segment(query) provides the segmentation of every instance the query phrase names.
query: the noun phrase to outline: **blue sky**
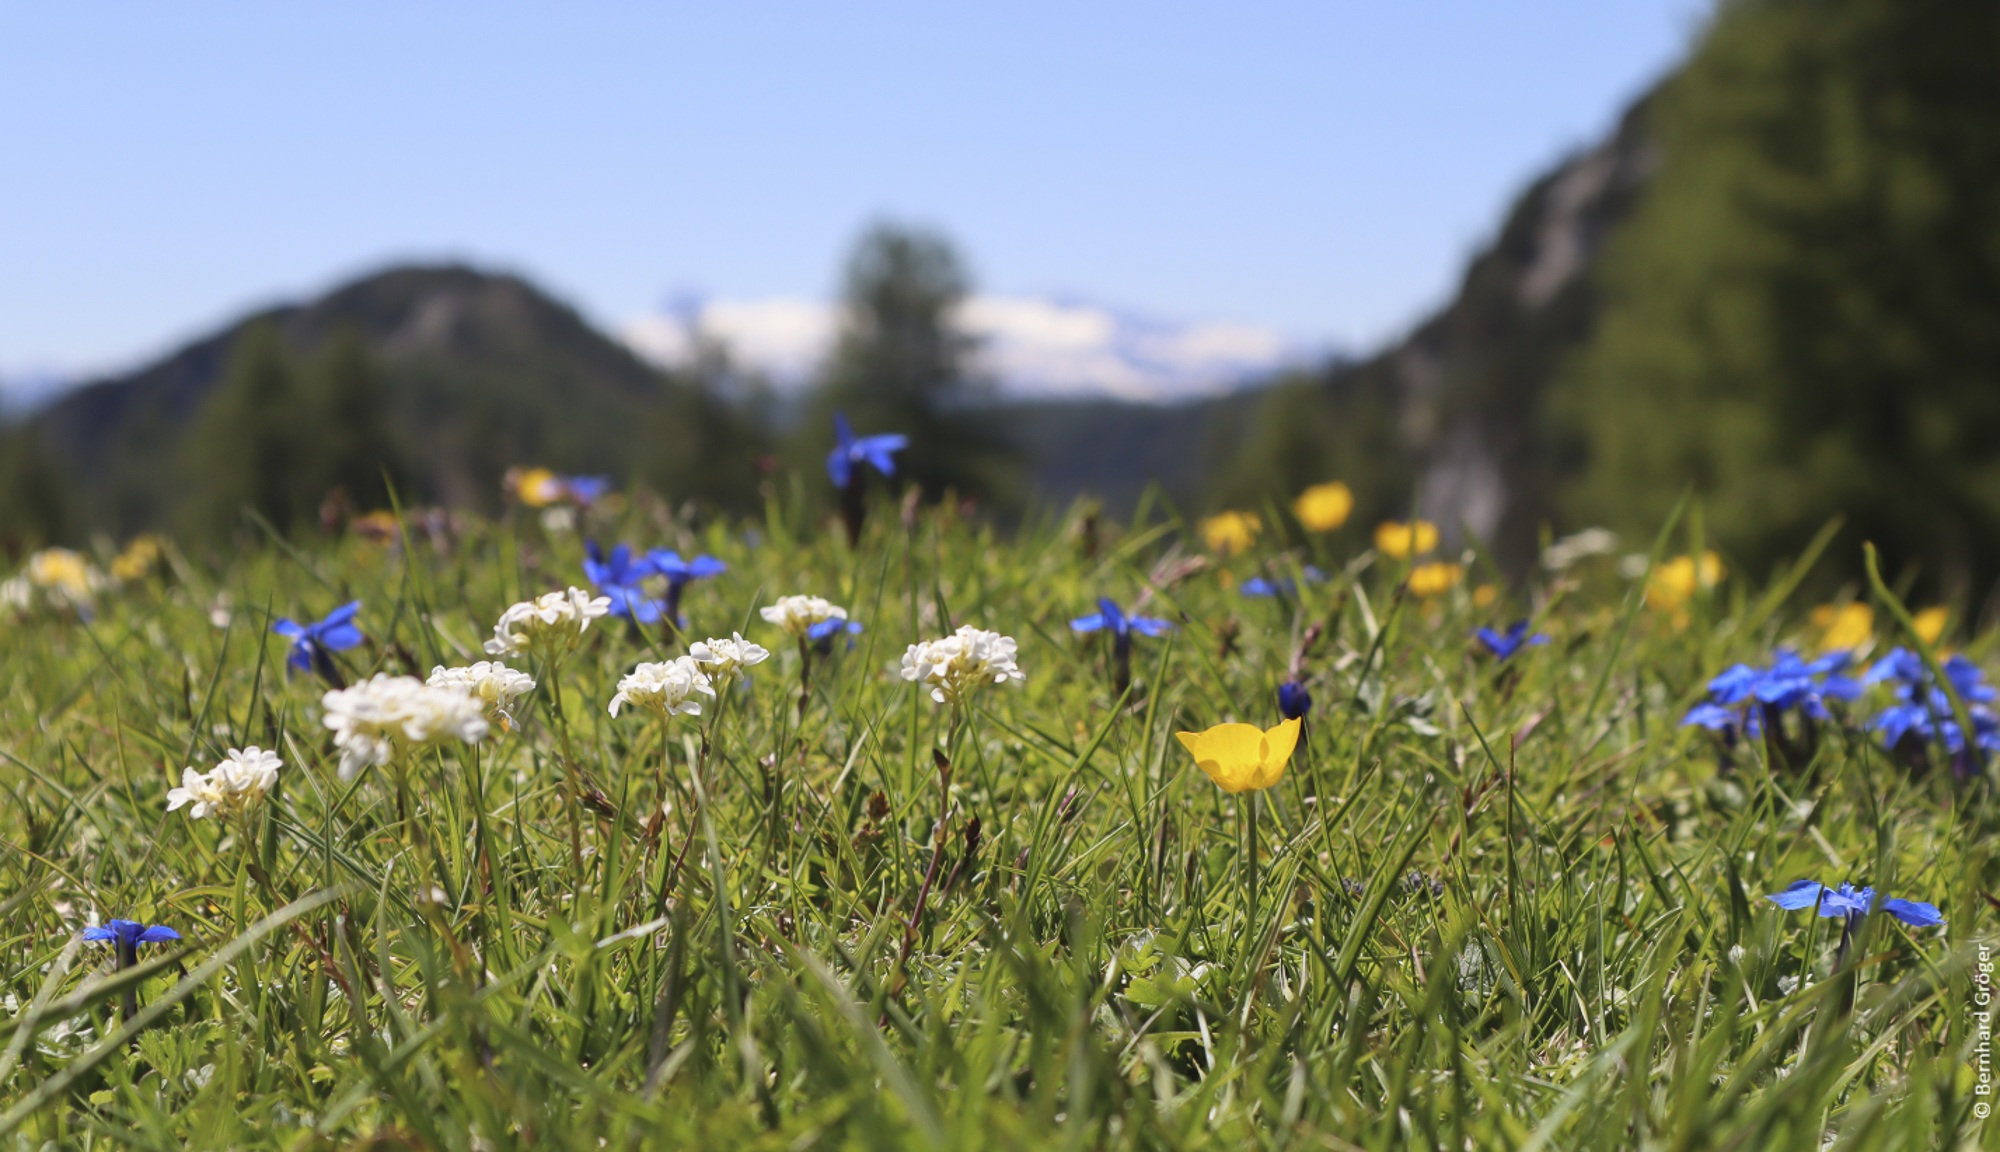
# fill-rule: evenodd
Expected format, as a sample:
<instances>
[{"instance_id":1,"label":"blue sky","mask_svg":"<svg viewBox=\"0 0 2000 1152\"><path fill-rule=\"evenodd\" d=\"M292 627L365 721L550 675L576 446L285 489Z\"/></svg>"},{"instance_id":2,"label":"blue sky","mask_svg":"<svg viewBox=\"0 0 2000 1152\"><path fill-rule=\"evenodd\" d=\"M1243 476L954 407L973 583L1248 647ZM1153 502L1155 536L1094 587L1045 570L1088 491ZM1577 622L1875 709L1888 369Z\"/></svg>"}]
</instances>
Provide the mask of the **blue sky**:
<instances>
[{"instance_id":1,"label":"blue sky","mask_svg":"<svg viewBox=\"0 0 2000 1152\"><path fill-rule=\"evenodd\" d=\"M0 374L124 367L254 305L302 297L392 260L456 258L528 274L610 327L684 292L743 299L831 294L842 255L863 223L883 215L937 226L956 239L985 291L1081 296L1168 318L1236 320L1275 326L1299 338L1358 350L1392 335L1440 300L1526 178L1606 130L1620 109L1687 49L1706 0L1426 0L1281 4L705 4L31 4L0 1Z\"/></svg>"}]
</instances>

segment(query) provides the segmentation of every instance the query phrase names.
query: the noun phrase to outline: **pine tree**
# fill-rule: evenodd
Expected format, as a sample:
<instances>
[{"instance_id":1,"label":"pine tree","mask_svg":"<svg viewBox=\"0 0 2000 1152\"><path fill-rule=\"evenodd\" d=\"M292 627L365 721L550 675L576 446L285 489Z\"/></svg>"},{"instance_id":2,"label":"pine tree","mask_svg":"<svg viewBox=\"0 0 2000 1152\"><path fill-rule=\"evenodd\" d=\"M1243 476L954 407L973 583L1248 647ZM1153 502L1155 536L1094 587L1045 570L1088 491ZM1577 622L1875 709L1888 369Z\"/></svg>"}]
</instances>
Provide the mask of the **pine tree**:
<instances>
[{"instance_id":1,"label":"pine tree","mask_svg":"<svg viewBox=\"0 0 2000 1152\"><path fill-rule=\"evenodd\" d=\"M26 422L0 430L0 542L8 552L66 542L74 519L74 500L69 484L43 442L38 426Z\"/></svg>"},{"instance_id":2,"label":"pine tree","mask_svg":"<svg viewBox=\"0 0 2000 1152\"><path fill-rule=\"evenodd\" d=\"M969 278L948 239L933 233L885 224L866 231L849 259L845 276L846 325L811 404L804 434L807 455L822 456L832 443L831 412L844 411L861 434L897 432L910 436L910 446L898 456L898 471L934 494L949 489L1003 503L1013 498L1018 484L1013 456L986 403L986 391L972 375L970 361L975 342L955 325L953 312L970 291Z\"/></svg>"},{"instance_id":3,"label":"pine tree","mask_svg":"<svg viewBox=\"0 0 2000 1152\"><path fill-rule=\"evenodd\" d=\"M244 509L256 512L280 532L287 532L310 511L301 495L302 475L309 470L309 435L290 357L277 330L269 322L255 322L243 329L232 344L230 366L223 381L202 406L183 463L190 490L190 528L198 535L223 538L241 527Z\"/></svg>"},{"instance_id":4,"label":"pine tree","mask_svg":"<svg viewBox=\"0 0 2000 1152\"><path fill-rule=\"evenodd\" d=\"M356 508L363 510L389 507L388 483L394 483L400 500L410 500L408 470L394 436L380 371L362 335L350 327L335 332L320 349L306 377L304 402L312 439L301 445L306 463L295 497L301 508L314 507L336 489L343 490Z\"/></svg>"},{"instance_id":5,"label":"pine tree","mask_svg":"<svg viewBox=\"0 0 2000 1152\"><path fill-rule=\"evenodd\" d=\"M1692 480L1706 498L1708 530L1759 572L1794 551L1833 514L1849 516L1849 541L1873 540L1895 565L1922 564L1930 594L1970 585L1982 593L2000 570L2000 215L2000 8L1961 0L1752 0L1726 5L1690 64L1664 91L1654 120L1664 164L1611 255L1607 308L1593 341L1565 379L1561 396L1592 457L1566 494L1571 517L1645 531ZM1853 544L1836 550L1835 563L1860 552Z\"/></svg>"}]
</instances>

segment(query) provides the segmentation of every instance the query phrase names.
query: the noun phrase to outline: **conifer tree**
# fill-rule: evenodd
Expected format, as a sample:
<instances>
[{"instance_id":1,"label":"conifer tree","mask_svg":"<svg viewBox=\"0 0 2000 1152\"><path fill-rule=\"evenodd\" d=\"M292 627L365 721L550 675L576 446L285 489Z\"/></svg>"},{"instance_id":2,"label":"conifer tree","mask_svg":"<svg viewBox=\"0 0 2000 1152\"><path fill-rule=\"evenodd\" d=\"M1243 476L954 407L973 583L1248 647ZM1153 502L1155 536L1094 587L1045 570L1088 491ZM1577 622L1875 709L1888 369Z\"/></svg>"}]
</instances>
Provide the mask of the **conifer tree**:
<instances>
[{"instance_id":1,"label":"conifer tree","mask_svg":"<svg viewBox=\"0 0 2000 1152\"><path fill-rule=\"evenodd\" d=\"M301 446L311 466L303 469L302 483L296 494L302 508L314 506L338 487L358 509L387 508L390 498L386 480L395 484L400 499L410 500L407 469L393 434L381 372L360 332L344 327L333 334L320 349L306 377L305 402L311 439Z\"/></svg>"},{"instance_id":2,"label":"conifer tree","mask_svg":"<svg viewBox=\"0 0 2000 1152\"><path fill-rule=\"evenodd\" d=\"M232 344L230 365L224 380L201 407L182 462L190 491L191 530L213 538L225 537L242 526L244 509L256 512L280 532L288 532L308 511L301 496L301 465L309 459L311 430L305 426L293 365L277 329L268 322L255 322L243 329Z\"/></svg>"},{"instance_id":3,"label":"conifer tree","mask_svg":"<svg viewBox=\"0 0 2000 1152\"><path fill-rule=\"evenodd\" d=\"M1796 550L1832 515L1848 516L1848 542L1829 558L1853 568L1862 538L1874 541L1896 566L1921 564L1927 595L1967 587L1981 595L2000 572L2000 139L2000 8L1961 0L1745 0L1725 5L1688 67L1665 87L1655 118L1663 165L1611 254L1607 307L1593 341L1564 380L1561 399L1591 457L1566 494L1571 518L1648 532L1689 480L1705 495L1708 531L1760 573Z\"/></svg>"}]
</instances>

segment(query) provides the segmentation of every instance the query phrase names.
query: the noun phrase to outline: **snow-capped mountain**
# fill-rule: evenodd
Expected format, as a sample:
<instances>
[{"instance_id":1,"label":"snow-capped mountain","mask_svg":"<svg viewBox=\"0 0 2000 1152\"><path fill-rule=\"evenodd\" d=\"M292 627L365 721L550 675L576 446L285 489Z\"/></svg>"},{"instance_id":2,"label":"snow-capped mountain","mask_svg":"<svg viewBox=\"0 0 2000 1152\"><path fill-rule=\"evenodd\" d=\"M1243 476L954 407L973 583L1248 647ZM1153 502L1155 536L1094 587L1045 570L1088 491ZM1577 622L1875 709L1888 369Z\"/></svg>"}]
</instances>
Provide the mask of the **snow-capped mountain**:
<instances>
[{"instance_id":1,"label":"snow-capped mountain","mask_svg":"<svg viewBox=\"0 0 2000 1152\"><path fill-rule=\"evenodd\" d=\"M1232 322L1165 323L1077 300L981 295L965 300L955 321L979 343L974 368L1012 398L1112 398L1143 402L1167 402L1228 391L1310 357L1312 350L1268 327ZM725 345L739 364L766 374L780 389L804 385L836 340L841 318L838 304L798 297L743 301L712 300L638 318L623 326L620 335L641 356L667 367L686 362L698 333Z\"/></svg>"}]
</instances>

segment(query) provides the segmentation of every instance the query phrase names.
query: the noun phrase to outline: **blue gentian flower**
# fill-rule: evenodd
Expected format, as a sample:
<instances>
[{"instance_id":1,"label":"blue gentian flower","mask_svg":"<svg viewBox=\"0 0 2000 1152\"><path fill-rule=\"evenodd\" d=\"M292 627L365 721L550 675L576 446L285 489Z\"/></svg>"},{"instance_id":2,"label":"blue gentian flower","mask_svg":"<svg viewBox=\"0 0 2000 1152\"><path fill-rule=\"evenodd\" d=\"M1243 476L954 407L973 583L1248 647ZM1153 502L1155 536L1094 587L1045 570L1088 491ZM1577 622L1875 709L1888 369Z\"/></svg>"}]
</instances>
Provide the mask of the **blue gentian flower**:
<instances>
[{"instance_id":1,"label":"blue gentian flower","mask_svg":"<svg viewBox=\"0 0 2000 1152\"><path fill-rule=\"evenodd\" d=\"M1125 615L1116 602L1108 598L1101 598L1097 601L1101 611L1073 620L1071 627L1078 632L1109 631L1117 643L1129 647L1131 634L1135 632L1149 637L1160 637L1173 630L1174 624L1163 619Z\"/></svg>"},{"instance_id":2,"label":"blue gentian flower","mask_svg":"<svg viewBox=\"0 0 2000 1152\"><path fill-rule=\"evenodd\" d=\"M578 476L562 476L559 481L572 500L581 505L593 505L607 494L612 486L612 479L607 476Z\"/></svg>"},{"instance_id":3,"label":"blue gentian flower","mask_svg":"<svg viewBox=\"0 0 2000 1152\"><path fill-rule=\"evenodd\" d=\"M1524 646L1539 646L1549 643L1549 637L1543 633L1528 635L1529 620L1520 620L1509 626L1504 634L1487 627L1480 627L1474 634L1476 640L1499 662L1505 662Z\"/></svg>"},{"instance_id":4,"label":"blue gentian flower","mask_svg":"<svg viewBox=\"0 0 2000 1152\"><path fill-rule=\"evenodd\" d=\"M827 473L836 488L847 490L858 478L857 466L865 462L885 477L894 477L895 464L892 454L907 447L909 437L894 433L856 437L845 414L837 411L834 416L835 428L838 444L827 456Z\"/></svg>"},{"instance_id":5,"label":"blue gentian flower","mask_svg":"<svg viewBox=\"0 0 2000 1152\"><path fill-rule=\"evenodd\" d=\"M864 627L860 622L848 619L829 618L807 628L806 638L812 642L821 656L830 653L833 638L841 634L858 635L864 631ZM850 650L854 647L854 642L850 638L848 646Z\"/></svg>"},{"instance_id":6,"label":"blue gentian flower","mask_svg":"<svg viewBox=\"0 0 2000 1152\"><path fill-rule=\"evenodd\" d=\"M628 545L620 543L607 557L594 539L586 539L585 574L595 587L611 601L610 616L626 618L636 624L656 623L662 616L662 606L644 594L641 582L657 573L654 567L645 557L636 558Z\"/></svg>"},{"instance_id":7,"label":"blue gentian flower","mask_svg":"<svg viewBox=\"0 0 2000 1152\"><path fill-rule=\"evenodd\" d=\"M1113 636L1114 676L1116 690L1122 693L1130 684L1130 656L1133 633L1158 638L1173 630L1174 624L1163 619L1126 615L1115 601L1102 597L1098 601L1100 611L1071 621L1072 630L1081 633L1105 631Z\"/></svg>"},{"instance_id":8,"label":"blue gentian flower","mask_svg":"<svg viewBox=\"0 0 2000 1152\"><path fill-rule=\"evenodd\" d=\"M271 625L271 630L292 640L287 657L287 671L314 671L336 688L346 687L331 658L331 652L350 650L363 642L362 633L351 623L362 602L356 600L334 610L321 620L309 625L302 625L283 617Z\"/></svg>"},{"instance_id":9,"label":"blue gentian flower","mask_svg":"<svg viewBox=\"0 0 2000 1152\"><path fill-rule=\"evenodd\" d=\"M149 927L135 921L123 919L111 919L101 926L85 928L81 937L88 941L116 941L121 950L134 947L139 943L154 943L181 939L179 933L170 927L157 925Z\"/></svg>"},{"instance_id":10,"label":"blue gentian flower","mask_svg":"<svg viewBox=\"0 0 2000 1152\"><path fill-rule=\"evenodd\" d=\"M1877 900L1873 887L1857 889L1845 882L1835 889L1810 880L1799 880L1779 893L1767 895L1767 899L1787 910L1799 910L1817 906L1820 917L1845 917L1850 927L1872 910L1881 910L1914 927L1930 927L1945 923L1940 912L1933 904L1896 898Z\"/></svg>"},{"instance_id":11,"label":"blue gentian flower","mask_svg":"<svg viewBox=\"0 0 2000 1152\"><path fill-rule=\"evenodd\" d=\"M1848 653L1836 652L1807 663L1794 652L1782 649L1775 653L1771 667L1760 669L1744 664L1735 665L1709 681L1711 700L1692 709L1682 720L1682 725L1697 725L1734 735L1738 729L1760 736L1768 716L1796 709L1814 721L1830 720L1826 699L1851 700L1859 696L1862 686L1850 677L1836 674L1847 665Z\"/></svg>"},{"instance_id":12,"label":"blue gentian flower","mask_svg":"<svg viewBox=\"0 0 2000 1152\"><path fill-rule=\"evenodd\" d=\"M1963 778L1976 774L1976 766L1947 694L1934 681L1920 657L1900 646L1876 662L1863 677L1864 684L1894 683L1897 702L1870 719L1869 728L1880 733L1887 748L1894 749L1913 733L1923 743L1940 742L1952 759L1954 773ZM1984 756L2000 750L2000 715L1990 705L1997 693L1985 680L1982 669L1959 654L1953 656L1942 664L1947 680L1965 703L1974 728L1972 743Z\"/></svg>"},{"instance_id":13,"label":"blue gentian flower","mask_svg":"<svg viewBox=\"0 0 2000 1152\"><path fill-rule=\"evenodd\" d=\"M1279 705L1282 717L1287 720L1303 719L1311 710L1313 701L1305 685L1301 681L1293 680L1281 684L1278 691Z\"/></svg>"},{"instance_id":14,"label":"blue gentian flower","mask_svg":"<svg viewBox=\"0 0 2000 1152\"><path fill-rule=\"evenodd\" d=\"M121 970L137 964L137 945L141 943L156 943L179 940L180 934L170 927L157 925L148 927L136 921L113 918L101 926L85 928L81 937L87 941L108 941L114 943L116 969ZM136 991L128 985L122 997L122 1016L129 1021L137 1012Z\"/></svg>"},{"instance_id":15,"label":"blue gentian flower","mask_svg":"<svg viewBox=\"0 0 2000 1152\"><path fill-rule=\"evenodd\" d=\"M1254 597L1270 597L1289 596L1296 591L1297 581L1290 577L1284 577L1274 580L1258 575L1247 580L1239 588L1242 595ZM1326 578L1325 573L1313 566L1307 566L1301 571L1305 582L1310 584L1323 582Z\"/></svg>"},{"instance_id":16,"label":"blue gentian flower","mask_svg":"<svg viewBox=\"0 0 2000 1152\"><path fill-rule=\"evenodd\" d=\"M686 586L693 580L709 578L727 571L726 563L705 554L684 561L674 550L656 549L648 554L648 560L653 570L667 579L665 609L667 616L678 626L684 626L684 619L680 610L680 602Z\"/></svg>"}]
</instances>

